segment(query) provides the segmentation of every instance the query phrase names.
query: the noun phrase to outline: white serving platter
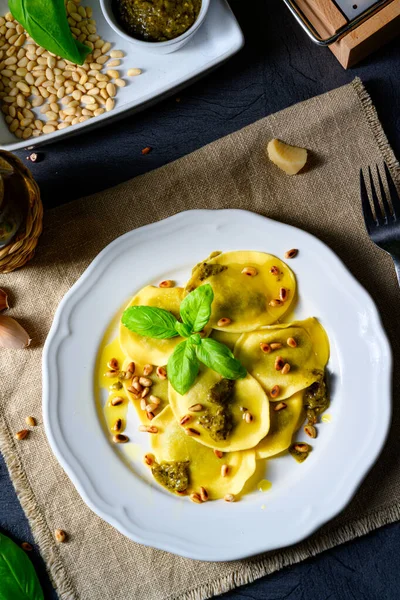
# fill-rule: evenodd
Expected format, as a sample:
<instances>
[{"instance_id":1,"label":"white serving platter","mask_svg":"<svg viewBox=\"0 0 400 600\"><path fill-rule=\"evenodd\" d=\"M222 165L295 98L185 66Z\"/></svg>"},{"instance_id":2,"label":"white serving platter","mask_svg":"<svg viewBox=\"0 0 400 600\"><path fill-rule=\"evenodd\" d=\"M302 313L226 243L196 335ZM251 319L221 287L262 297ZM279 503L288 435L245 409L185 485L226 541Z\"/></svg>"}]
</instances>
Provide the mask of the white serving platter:
<instances>
[{"instance_id":1,"label":"white serving platter","mask_svg":"<svg viewBox=\"0 0 400 600\"><path fill-rule=\"evenodd\" d=\"M233 210L205 211L184 212L170 218L132 231L117 239L101 252L61 302L45 345L43 361L43 406L45 430L54 453L87 505L97 514L131 539L141 543L195 559L218 561L238 559L293 544L303 539L340 512L350 500L381 451L389 428L391 412L391 351L376 308L370 297L331 250L316 238L301 230L245 211ZM305 462L299 465L288 453L269 462L264 476L273 484L268 492L253 491L232 504L220 500L199 505L170 494L157 485L142 465L147 434L139 433L133 416L128 415L128 434L131 443L116 447L102 423L95 391L95 363L101 341L109 325L131 296L144 285L155 284L168 277L182 284L187 280L192 266L215 250L249 249L268 252L283 257L285 251L293 247L300 249L299 255L290 264L298 280L299 300L293 318L318 317L330 337L331 355L328 367L331 389L330 422L318 425L318 439L312 440L313 450ZM142 265L131 277L126 277L126 263ZM152 515L151 522L146 517L150 506ZM295 439L307 439L301 431Z\"/></svg>"},{"instance_id":2,"label":"white serving platter","mask_svg":"<svg viewBox=\"0 0 400 600\"><path fill-rule=\"evenodd\" d=\"M0 148L10 151L26 148L35 148L104 124L112 119L122 118L125 114L142 110L186 86L226 60L242 48L244 41L242 32L226 0L211 0L207 16L202 26L189 42L174 53L163 55L140 51L133 45L123 39L108 25L101 10L99 2L92 0L83 3L84 6L92 6L94 18L97 24L97 32L103 39L112 43L112 47L124 51L126 55L118 69L127 83L126 87L118 89L115 108L111 111L82 123L35 138L21 140L9 131L2 114L0 118ZM136 67L142 69L142 75L134 77L127 77L127 69ZM5 14L8 10L6 0L0 0L0 14ZM37 110L38 118L44 117Z\"/></svg>"}]
</instances>

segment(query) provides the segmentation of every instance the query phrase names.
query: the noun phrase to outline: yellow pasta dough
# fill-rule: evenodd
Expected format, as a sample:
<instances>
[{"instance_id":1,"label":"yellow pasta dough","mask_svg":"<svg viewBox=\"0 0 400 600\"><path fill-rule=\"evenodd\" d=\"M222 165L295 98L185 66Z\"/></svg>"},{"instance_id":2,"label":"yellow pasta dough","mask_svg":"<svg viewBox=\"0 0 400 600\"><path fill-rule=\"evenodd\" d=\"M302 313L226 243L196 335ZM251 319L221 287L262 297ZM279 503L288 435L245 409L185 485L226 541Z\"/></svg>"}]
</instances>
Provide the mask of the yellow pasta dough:
<instances>
[{"instance_id":1,"label":"yellow pasta dough","mask_svg":"<svg viewBox=\"0 0 400 600\"><path fill-rule=\"evenodd\" d=\"M304 417L303 400L303 390L284 401L287 407L275 412L274 407L278 406L274 403L270 403L270 429L267 435L255 448L257 459L270 458L284 451L290 446L294 432L298 429Z\"/></svg>"},{"instance_id":2,"label":"yellow pasta dough","mask_svg":"<svg viewBox=\"0 0 400 600\"><path fill-rule=\"evenodd\" d=\"M324 370L329 358L329 342L325 331L316 318L309 318L303 321L295 321L290 323L266 327L250 333L243 334L236 343L234 352L235 356L257 380L269 395L274 386L278 385L281 393L272 400L282 400L309 386L323 376ZM262 351L260 344L281 344L280 348L274 349L267 353ZM280 356L282 363L290 365L290 370L285 374L285 369L277 370L276 363ZM295 341L296 346L292 347L287 343L291 339Z\"/></svg>"},{"instance_id":3,"label":"yellow pasta dough","mask_svg":"<svg viewBox=\"0 0 400 600\"><path fill-rule=\"evenodd\" d=\"M296 294L296 282L294 274L288 266L275 256L261 252L249 251L233 251L219 254L200 263L193 269L192 276L185 288L188 293L197 287L206 283L211 284L214 294L211 318L209 324L213 328L231 332L240 332L253 331L264 325L274 323L284 315L292 305ZM281 289L285 289L286 297L284 302L280 301ZM229 325L218 324L219 319L230 319ZM271 301L276 302L275 306L270 305Z\"/></svg>"},{"instance_id":4,"label":"yellow pasta dough","mask_svg":"<svg viewBox=\"0 0 400 600\"><path fill-rule=\"evenodd\" d=\"M189 477L189 483L188 492L198 492L201 486L206 489L210 500L222 498L227 494L238 494L242 489L245 483L255 471L256 463L254 450L225 453L222 458L218 458L211 449L198 443L194 438L187 436L176 420L169 405L152 421L152 425L157 427L158 433L151 436L151 447L158 464L173 463L188 463ZM222 465L227 465L228 469L225 478L221 473Z\"/></svg>"},{"instance_id":5,"label":"yellow pasta dough","mask_svg":"<svg viewBox=\"0 0 400 600\"><path fill-rule=\"evenodd\" d=\"M166 364L178 343L183 339L179 336L168 339L154 339L139 335L129 330L122 323L120 324L119 335L120 345L125 355L133 361L143 364L150 364L162 366ZM152 286L146 286L137 293L126 308L133 306L148 306L161 308L170 312L177 318L179 318L179 310L180 304L184 296L184 289L179 287L167 288L160 288Z\"/></svg>"},{"instance_id":6,"label":"yellow pasta dough","mask_svg":"<svg viewBox=\"0 0 400 600\"><path fill-rule=\"evenodd\" d=\"M241 334L239 333L231 333L226 331L216 330L216 329L212 331L211 337L221 343L224 344L232 351L234 350L234 347L239 338Z\"/></svg>"},{"instance_id":7,"label":"yellow pasta dough","mask_svg":"<svg viewBox=\"0 0 400 600\"><path fill-rule=\"evenodd\" d=\"M201 434L196 436L196 441L209 447L227 451L243 450L254 447L267 433L269 429L269 401L264 391L257 381L249 374L243 379L239 379L233 383L233 391L232 396L228 403L233 425L230 434L224 439L216 439L204 424L208 414L214 416L218 407L210 398L210 392L222 379L220 375L211 369L201 366L198 376L189 391L183 396L178 393L169 384L169 399L171 407L176 419L180 421L186 415L190 415L190 421L186 422L182 427L194 429ZM203 409L198 412L194 412L189 409L199 403ZM246 412L250 413L252 419L249 423L243 418Z\"/></svg>"}]
</instances>

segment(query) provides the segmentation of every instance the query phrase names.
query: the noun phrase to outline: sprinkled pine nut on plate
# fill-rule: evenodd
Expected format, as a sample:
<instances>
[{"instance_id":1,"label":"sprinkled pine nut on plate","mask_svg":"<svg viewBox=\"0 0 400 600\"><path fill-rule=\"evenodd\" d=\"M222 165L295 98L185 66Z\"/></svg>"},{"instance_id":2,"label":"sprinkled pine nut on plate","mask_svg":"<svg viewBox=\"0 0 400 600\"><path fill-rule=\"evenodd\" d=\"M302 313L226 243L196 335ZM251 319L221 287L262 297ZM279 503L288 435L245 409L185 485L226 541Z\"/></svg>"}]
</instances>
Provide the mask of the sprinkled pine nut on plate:
<instances>
[{"instance_id":1,"label":"sprinkled pine nut on plate","mask_svg":"<svg viewBox=\"0 0 400 600\"><path fill-rule=\"evenodd\" d=\"M245 412L243 416L245 421L249 424L250 423L253 421L253 415L249 412Z\"/></svg>"},{"instance_id":2,"label":"sprinkled pine nut on plate","mask_svg":"<svg viewBox=\"0 0 400 600\"><path fill-rule=\"evenodd\" d=\"M312 438L316 438L317 436L317 432L316 428L312 425L308 424L309 425L304 426L304 430L307 435Z\"/></svg>"},{"instance_id":3,"label":"sprinkled pine nut on plate","mask_svg":"<svg viewBox=\"0 0 400 600\"><path fill-rule=\"evenodd\" d=\"M228 325L232 322L230 318L226 317L222 317L224 318L220 318L217 323L218 327L223 327Z\"/></svg>"},{"instance_id":4,"label":"sprinkled pine nut on plate","mask_svg":"<svg viewBox=\"0 0 400 600\"><path fill-rule=\"evenodd\" d=\"M200 497L202 501L203 502L207 501L209 496L207 491L202 485L200 488Z\"/></svg>"},{"instance_id":5,"label":"sprinkled pine nut on plate","mask_svg":"<svg viewBox=\"0 0 400 600\"><path fill-rule=\"evenodd\" d=\"M279 385L275 385L270 391L270 394L271 398L277 398L280 392L280 388ZM274 410L279 410L275 405ZM279 407L282 408L284 408L284 406ZM279 403L282 404L284 403Z\"/></svg>"},{"instance_id":6,"label":"sprinkled pine nut on plate","mask_svg":"<svg viewBox=\"0 0 400 600\"><path fill-rule=\"evenodd\" d=\"M154 464L154 456L150 454L146 454L144 457L144 461L146 465L151 466Z\"/></svg>"},{"instance_id":7,"label":"sprinkled pine nut on plate","mask_svg":"<svg viewBox=\"0 0 400 600\"><path fill-rule=\"evenodd\" d=\"M174 281L170 280L164 280L160 282L159 287L162 288L169 288L174 287L175 284Z\"/></svg>"},{"instance_id":8,"label":"sprinkled pine nut on plate","mask_svg":"<svg viewBox=\"0 0 400 600\"><path fill-rule=\"evenodd\" d=\"M273 299L269 302L269 306L274 307L281 306L283 304L282 300L278 299Z\"/></svg>"},{"instance_id":9,"label":"sprinkled pine nut on plate","mask_svg":"<svg viewBox=\"0 0 400 600\"><path fill-rule=\"evenodd\" d=\"M278 342L274 342L270 344L271 350L276 350L281 348L282 346L282 344Z\"/></svg>"},{"instance_id":10,"label":"sprinkled pine nut on plate","mask_svg":"<svg viewBox=\"0 0 400 600\"><path fill-rule=\"evenodd\" d=\"M167 373L166 368L158 366L156 370L157 377L161 379L166 379L167 377Z\"/></svg>"},{"instance_id":11,"label":"sprinkled pine nut on plate","mask_svg":"<svg viewBox=\"0 0 400 600\"><path fill-rule=\"evenodd\" d=\"M229 466L227 464L223 464L221 467L221 475L222 477L226 477L228 475L229 471Z\"/></svg>"},{"instance_id":12,"label":"sprinkled pine nut on plate","mask_svg":"<svg viewBox=\"0 0 400 600\"><path fill-rule=\"evenodd\" d=\"M246 267L240 272L243 274L252 277L256 276L258 272L256 268L254 267L252 267L248 266L250 267Z\"/></svg>"},{"instance_id":13,"label":"sprinkled pine nut on plate","mask_svg":"<svg viewBox=\"0 0 400 600\"><path fill-rule=\"evenodd\" d=\"M292 249L290 250L285 252L284 257L287 259L291 259L295 258L298 254L299 250L297 249Z\"/></svg>"},{"instance_id":14,"label":"sprinkled pine nut on plate","mask_svg":"<svg viewBox=\"0 0 400 600\"><path fill-rule=\"evenodd\" d=\"M122 434L117 434L113 436L113 442L117 444L126 443L130 440L129 439L126 435Z\"/></svg>"},{"instance_id":15,"label":"sprinkled pine nut on plate","mask_svg":"<svg viewBox=\"0 0 400 600\"><path fill-rule=\"evenodd\" d=\"M289 363L285 363L282 369L281 368L281 372L284 376L285 375L290 371L291 367Z\"/></svg>"},{"instance_id":16,"label":"sprinkled pine nut on plate","mask_svg":"<svg viewBox=\"0 0 400 600\"><path fill-rule=\"evenodd\" d=\"M197 493L191 493L189 497L191 501L197 503L201 503L203 502L199 494Z\"/></svg>"},{"instance_id":17,"label":"sprinkled pine nut on plate","mask_svg":"<svg viewBox=\"0 0 400 600\"><path fill-rule=\"evenodd\" d=\"M147 377L148 376L152 373L154 369L152 365L150 364L145 364L143 368L143 376Z\"/></svg>"},{"instance_id":18,"label":"sprinkled pine nut on plate","mask_svg":"<svg viewBox=\"0 0 400 600\"><path fill-rule=\"evenodd\" d=\"M116 406L121 405L124 401L124 399L123 398L118 396L119 397L115 397L111 400L111 404L112 406Z\"/></svg>"},{"instance_id":19,"label":"sprinkled pine nut on plate","mask_svg":"<svg viewBox=\"0 0 400 600\"><path fill-rule=\"evenodd\" d=\"M227 494L224 496L224 500L227 502L235 502L235 496L232 494Z\"/></svg>"}]
</instances>

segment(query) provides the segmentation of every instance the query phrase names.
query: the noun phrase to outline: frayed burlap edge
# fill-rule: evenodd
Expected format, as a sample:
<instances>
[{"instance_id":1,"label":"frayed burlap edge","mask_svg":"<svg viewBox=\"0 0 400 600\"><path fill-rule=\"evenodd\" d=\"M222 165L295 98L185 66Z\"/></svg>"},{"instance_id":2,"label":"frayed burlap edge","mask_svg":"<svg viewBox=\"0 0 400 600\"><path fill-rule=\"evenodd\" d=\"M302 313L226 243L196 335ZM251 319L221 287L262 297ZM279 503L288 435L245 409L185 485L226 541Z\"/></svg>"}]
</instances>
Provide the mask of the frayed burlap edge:
<instances>
[{"instance_id":1,"label":"frayed burlap edge","mask_svg":"<svg viewBox=\"0 0 400 600\"><path fill-rule=\"evenodd\" d=\"M204 600L228 591L236 587L250 583L268 574L316 555L324 551L368 533L384 525L392 523L400 519L400 505L396 503L371 513L360 519L354 519L343 525L326 533L308 539L293 548L267 554L243 564L237 571L221 579L207 582L182 594L170 596L169 600ZM18 451L3 415L0 414L0 450L4 457L17 495L30 524L34 538L39 547L51 580L61 600L78 600L77 593L58 553L53 536L40 509L19 458ZM400 170L400 166L391 148L380 122L375 107L360 78L355 78L352 83L372 132L383 158L391 169Z\"/></svg>"},{"instance_id":2,"label":"frayed burlap edge","mask_svg":"<svg viewBox=\"0 0 400 600\"><path fill-rule=\"evenodd\" d=\"M41 511L20 460L17 447L7 425L4 415L0 415L0 450L4 457L15 491L30 525L36 543L45 562L52 583L62 600L77 600L78 597L72 583L60 557L52 534Z\"/></svg>"},{"instance_id":3,"label":"frayed burlap edge","mask_svg":"<svg viewBox=\"0 0 400 600\"><path fill-rule=\"evenodd\" d=\"M389 168L398 172L400 171L400 165L395 156L380 122L375 106L374 106L370 96L360 78L356 77L352 82L353 88L355 89L367 121L373 134L379 149L383 157Z\"/></svg>"}]
</instances>

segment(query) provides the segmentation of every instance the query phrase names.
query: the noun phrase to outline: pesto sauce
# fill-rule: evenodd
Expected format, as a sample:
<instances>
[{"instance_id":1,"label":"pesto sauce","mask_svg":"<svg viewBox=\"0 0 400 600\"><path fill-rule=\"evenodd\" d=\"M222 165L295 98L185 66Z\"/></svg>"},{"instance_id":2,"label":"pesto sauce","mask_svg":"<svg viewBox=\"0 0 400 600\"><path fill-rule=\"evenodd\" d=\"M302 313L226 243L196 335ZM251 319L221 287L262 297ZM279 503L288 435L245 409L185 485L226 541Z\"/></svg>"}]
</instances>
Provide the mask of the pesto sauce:
<instances>
[{"instance_id":1,"label":"pesto sauce","mask_svg":"<svg viewBox=\"0 0 400 600\"><path fill-rule=\"evenodd\" d=\"M235 383L233 380L225 379L225 378L215 384L210 390L208 395L208 399L213 403L221 405L227 405L230 401L232 399Z\"/></svg>"},{"instance_id":2,"label":"pesto sauce","mask_svg":"<svg viewBox=\"0 0 400 600\"><path fill-rule=\"evenodd\" d=\"M178 493L179 492L183 492L188 488L189 482L189 462L182 462L175 461L171 462L166 462L154 465L151 470L153 476L158 483L170 491Z\"/></svg>"},{"instance_id":3,"label":"pesto sauce","mask_svg":"<svg viewBox=\"0 0 400 600\"><path fill-rule=\"evenodd\" d=\"M113 0L113 9L120 24L126 32L135 37L142 40L152 42L161 42L176 38L189 29L195 22L199 13L201 5L201 0Z\"/></svg>"},{"instance_id":4,"label":"pesto sauce","mask_svg":"<svg viewBox=\"0 0 400 600\"><path fill-rule=\"evenodd\" d=\"M233 428L233 421L232 416L226 409L218 408L215 413L207 412L199 418L199 422L209 433L211 438L216 441L222 441L228 438Z\"/></svg>"},{"instance_id":5,"label":"pesto sauce","mask_svg":"<svg viewBox=\"0 0 400 600\"><path fill-rule=\"evenodd\" d=\"M199 418L199 422L209 433L211 438L216 441L222 441L228 438L233 428L233 418L230 406L234 390L235 383L233 380L223 379L218 382L209 390L208 399L211 403L215 405L215 410L209 410Z\"/></svg>"},{"instance_id":6,"label":"pesto sauce","mask_svg":"<svg viewBox=\"0 0 400 600\"><path fill-rule=\"evenodd\" d=\"M325 378L323 372L320 372L320 379L314 383L305 390L303 403L306 409L308 424L314 425L317 421L318 417L329 407L329 396Z\"/></svg>"},{"instance_id":7,"label":"pesto sauce","mask_svg":"<svg viewBox=\"0 0 400 600\"><path fill-rule=\"evenodd\" d=\"M199 282L202 282L208 279L209 277L217 275L229 268L225 265L215 264L210 264L205 261L197 264L195 266L192 270L192 275L186 287L187 292L191 292L198 286ZM209 258L211 259L213 255L217 256L221 253L220 251L212 252Z\"/></svg>"},{"instance_id":8,"label":"pesto sauce","mask_svg":"<svg viewBox=\"0 0 400 600\"><path fill-rule=\"evenodd\" d=\"M209 277L217 275L226 270L228 267L224 265L216 264L209 264L205 262L198 265L196 272L196 277L200 280L198 281L203 281L209 278Z\"/></svg>"},{"instance_id":9,"label":"pesto sauce","mask_svg":"<svg viewBox=\"0 0 400 600\"><path fill-rule=\"evenodd\" d=\"M294 442L289 448L289 452L297 462L301 463L305 461L309 455L312 449L311 446L303 442ZM302 452L296 449L297 444L298 445L305 447L307 445L308 449Z\"/></svg>"}]
</instances>

